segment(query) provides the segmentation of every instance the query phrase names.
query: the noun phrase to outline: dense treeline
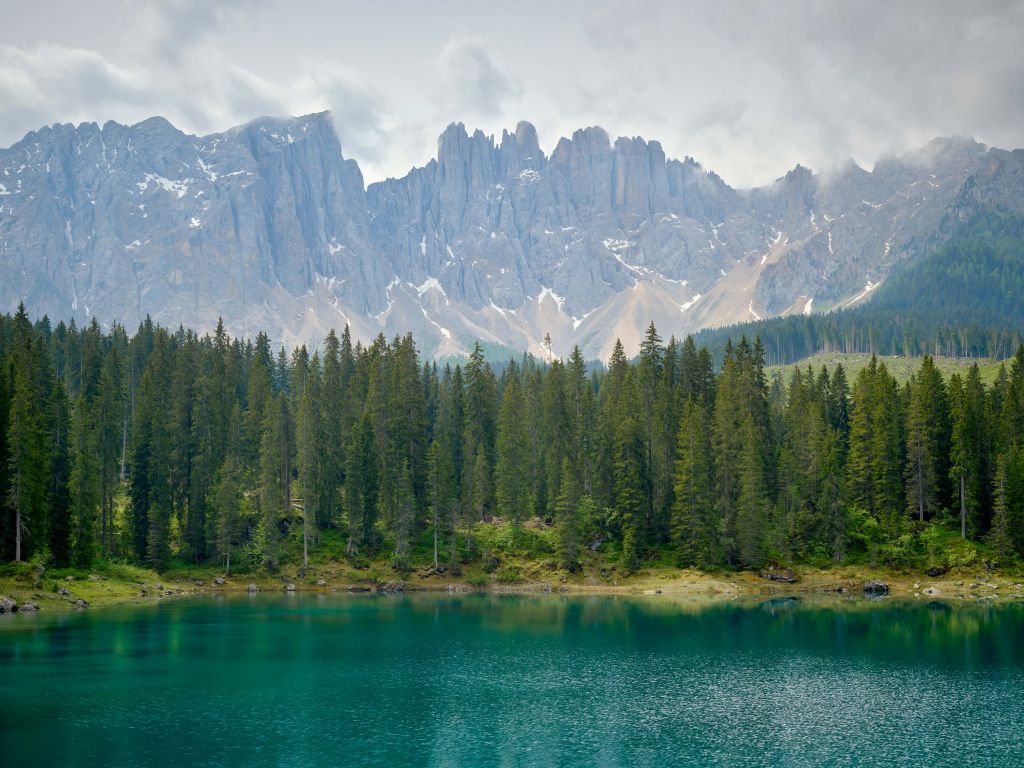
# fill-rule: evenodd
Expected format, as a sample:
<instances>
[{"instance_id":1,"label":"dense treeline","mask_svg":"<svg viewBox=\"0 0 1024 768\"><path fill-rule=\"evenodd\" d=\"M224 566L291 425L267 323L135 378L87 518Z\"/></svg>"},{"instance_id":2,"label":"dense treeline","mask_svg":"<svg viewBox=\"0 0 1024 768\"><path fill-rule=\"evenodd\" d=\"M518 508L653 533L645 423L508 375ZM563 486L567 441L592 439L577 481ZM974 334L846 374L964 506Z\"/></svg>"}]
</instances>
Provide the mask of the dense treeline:
<instances>
[{"instance_id":1,"label":"dense treeline","mask_svg":"<svg viewBox=\"0 0 1024 768\"><path fill-rule=\"evenodd\" d=\"M876 360L850 384L842 368L795 371L789 381L766 381L761 341L729 344L720 371L692 340L663 342L651 325L635 362L617 344L606 370L589 373L578 350L567 360L542 364L528 356L495 372L478 350L460 367L420 361L412 338L377 339L367 347L331 332L321 351L273 352L264 334L251 341L228 338L222 327L208 337L143 323L135 333L30 322L24 309L0 319L0 488L3 500L0 557L6 560L39 557L86 568L97 557L130 559L163 569L172 559L274 569L288 546L308 553L326 529L339 531L354 562L384 554L400 569L408 567L415 546L432 541L435 560L454 564L477 556L473 526L498 516L517 531L530 518L556 530L562 566L576 568L586 547L600 544L629 571L653 556L700 567L759 566L771 559L823 563L859 558L896 564L934 553L935 536L942 530L988 546L1001 559L1024 552L1024 350L989 388L982 384L976 367L945 382L929 358L903 388Z\"/></svg>"},{"instance_id":2,"label":"dense treeline","mask_svg":"<svg viewBox=\"0 0 1024 768\"><path fill-rule=\"evenodd\" d=\"M1024 323L1024 233L1024 218L997 211L978 211L953 226L949 238L938 247L926 248L923 256L904 265L875 290L869 302L854 309L813 316L792 316L700 332L696 343L708 346L719 361L729 338L761 336L768 365L789 364L821 351L886 355L1008 358L1020 344Z\"/></svg>"}]
</instances>

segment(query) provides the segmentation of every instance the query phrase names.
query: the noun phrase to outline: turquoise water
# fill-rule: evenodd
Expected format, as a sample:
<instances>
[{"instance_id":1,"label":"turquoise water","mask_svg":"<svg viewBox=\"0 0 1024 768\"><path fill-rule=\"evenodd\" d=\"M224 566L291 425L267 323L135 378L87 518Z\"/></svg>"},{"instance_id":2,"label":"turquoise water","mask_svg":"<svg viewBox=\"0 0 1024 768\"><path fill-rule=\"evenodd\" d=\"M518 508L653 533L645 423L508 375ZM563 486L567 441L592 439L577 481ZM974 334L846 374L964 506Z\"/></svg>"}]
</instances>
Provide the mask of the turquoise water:
<instances>
[{"instance_id":1,"label":"turquoise water","mask_svg":"<svg viewBox=\"0 0 1024 768\"><path fill-rule=\"evenodd\" d=\"M143 607L88 611L58 620L44 615L9 617L0 623L0 763L4 766L690 766L808 766L831 765L1024 766L1024 608L849 602L847 607L780 600L746 606L699 607L651 599L465 596L297 595L199 598Z\"/></svg>"}]
</instances>

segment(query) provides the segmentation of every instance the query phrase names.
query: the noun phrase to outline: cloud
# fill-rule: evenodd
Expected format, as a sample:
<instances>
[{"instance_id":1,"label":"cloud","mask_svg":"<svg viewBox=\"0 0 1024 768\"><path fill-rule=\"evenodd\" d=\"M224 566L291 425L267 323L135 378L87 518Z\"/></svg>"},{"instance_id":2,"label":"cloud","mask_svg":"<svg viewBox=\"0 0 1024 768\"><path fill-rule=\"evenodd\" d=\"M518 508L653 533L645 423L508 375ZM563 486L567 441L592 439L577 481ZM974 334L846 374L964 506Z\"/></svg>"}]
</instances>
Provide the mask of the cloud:
<instances>
[{"instance_id":1,"label":"cloud","mask_svg":"<svg viewBox=\"0 0 1024 768\"><path fill-rule=\"evenodd\" d=\"M343 64L326 58L303 60L304 73L295 84L293 90L301 95L298 111L307 112L329 109L343 149L347 155L357 157L370 168L386 160L391 148L391 134L387 127L386 107L373 89L368 87L366 78Z\"/></svg>"},{"instance_id":2,"label":"cloud","mask_svg":"<svg viewBox=\"0 0 1024 768\"><path fill-rule=\"evenodd\" d=\"M799 162L821 170L851 157L868 168L880 155L905 152L938 135L967 134L997 146L1024 146L1024 0L931 0L926 7L888 0L701 3L607 0L582 3L549 3L536 0L490 7L467 3L426 10L415 2L326 4L311 0L117 0L109 19L99 18L94 6L70 0L30 3L11 1L0 36L0 146L12 143L29 131L56 121L135 122L159 113L189 133L216 132L265 114L284 115L331 109L346 156L357 159L368 179L401 173L430 159L439 132L452 120L496 134L523 118L535 122L546 149L580 126L601 125L612 134L659 139L670 157L692 156L737 187L767 183Z\"/></svg>"},{"instance_id":3,"label":"cloud","mask_svg":"<svg viewBox=\"0 0 1024 768\"><path fill-rule=\"evenodd\" d=\"M464 114L484 118L491 118L503 115L508 102L521 94L521 87L496 64L487 47L478 38L453 38L447 42L441 51L438 62L443 98L448 107L460 117Z\"/></svg>"},{"instance_id":4,"label":"cloud","mask_svg":"<svg viewBox=\"0 0 1024 768\"><path fill-rule=\"evenodd\" d=\"M43 45L29 49L0 44L0 101L4 122L21 124L26 132L58 118L65 121L90 119L99 110L114 112L148 100L151 81L148 71L135 67L120 67L108 61L95 51L52 45Z\"/></svg>"}]
</instances>

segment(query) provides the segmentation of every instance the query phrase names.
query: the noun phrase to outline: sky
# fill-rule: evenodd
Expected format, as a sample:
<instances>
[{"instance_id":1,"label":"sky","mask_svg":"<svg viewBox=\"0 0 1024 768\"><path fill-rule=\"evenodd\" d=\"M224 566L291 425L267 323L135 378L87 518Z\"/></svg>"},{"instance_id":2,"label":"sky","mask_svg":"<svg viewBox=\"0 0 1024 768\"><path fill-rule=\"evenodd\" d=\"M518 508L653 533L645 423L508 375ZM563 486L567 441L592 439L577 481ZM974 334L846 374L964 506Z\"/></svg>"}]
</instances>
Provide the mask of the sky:
<instances>
[{"instance_id":1,"label":"sky","mask_svg":"<svg viewBox=\"0 0 1024 768\"><path fill-rule=\"evenodd\" d=\"M1001 148L1024 147L1024 0L998 0L690 2L527 0L502 3L322 0L206 0L5 2L0 35L0 146L9 146L31 130L57 122L135 122L160 114L190 134L215 133L263 115L299 115L330 108L345 156L357 160L368 182L402 174L435 156L437 136L452 121L499 136L522 119L535 123L545 152L578 128L599 124L612 134L658 139L670 157L693 157L737 188L768 184L799 162L823 173L852 159L869 169L876 159L918 147L936 136L967 135Z\"/></svg>"}]
</instances>

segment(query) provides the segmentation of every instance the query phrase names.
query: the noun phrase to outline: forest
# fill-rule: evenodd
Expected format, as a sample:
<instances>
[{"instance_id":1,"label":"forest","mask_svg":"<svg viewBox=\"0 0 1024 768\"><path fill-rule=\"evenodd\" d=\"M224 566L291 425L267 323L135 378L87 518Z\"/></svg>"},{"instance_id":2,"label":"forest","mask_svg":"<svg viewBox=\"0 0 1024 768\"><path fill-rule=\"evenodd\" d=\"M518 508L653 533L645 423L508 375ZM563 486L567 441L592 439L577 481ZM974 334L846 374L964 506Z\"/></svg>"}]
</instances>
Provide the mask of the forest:
<instances>
[{"instance_id":1,"label":"forest","mask_svg":"<svg viewBox=\"0 0 1024 768\"><path fill-rule=\"evenodd\" d=\"M480 558L474 527L499 519L515 532L537 524L556 531L558 565L574 571L587 550L601 549L626 574L655 559L698 568L757 568L769 563L870 563L897 567L934 560L940 540L945 558L987 558L1004 565L1024 554L1024 349L1018 348L992 386L983 385L976 367L945 379L927 356L909 383L900 386L878 358L849 382L842 367L796 370L788 380L767 380L763 343L742 338L725 346L720 364L691 338L663 340L651 324L635 360L618 343L605 367L588 366L578 349L566 360L542 361L526 355L495 370L478 348L459 366L420 359L412 336L363 344L331 331L321 349L273 350L264 333L251 340L162 328L147 320L130 337L124 329L36 321L23 308L0 318L0 559L87 567L97 560L134 562L162 570L175 562L222 564L225 569L277 569L289 552L306 560L327 530L345 540L344 556L354 563L385 557L398 572L409 569L425 541L433 563L454 566Z\"/></svg>"}]
</instances>

